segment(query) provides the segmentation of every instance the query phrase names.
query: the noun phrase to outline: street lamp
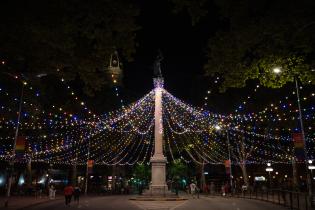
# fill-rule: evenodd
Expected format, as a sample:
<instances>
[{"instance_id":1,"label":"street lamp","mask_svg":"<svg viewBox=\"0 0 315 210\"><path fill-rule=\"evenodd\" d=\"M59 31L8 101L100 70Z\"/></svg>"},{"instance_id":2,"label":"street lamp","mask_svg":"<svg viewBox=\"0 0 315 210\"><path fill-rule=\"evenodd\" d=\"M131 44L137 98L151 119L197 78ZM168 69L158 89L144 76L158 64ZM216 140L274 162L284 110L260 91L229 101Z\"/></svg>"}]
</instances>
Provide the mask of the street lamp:
<instances>
[{"instance_id":1,"label":"street lamp","mask_svg":"<svg viewBox=\"0 0 315 210\"><path fill-rule=\"evenodd\" d=\"M313 179L313 175L312 171L315 169L315 165L312 165L313 161L311 160L308 161L309 164L308 169L311 170L311 176L310 177L312 181L314 178ZM313 189L313 184L311 180L311 189L312 191Z\"/></svg>"},{"instance_id":2,"label":"street lamp","mask_svg":"<svg viewBox=\"0 0 315 210\"><path fill-rule=\"evenodd\" d=\"M272 166L271 168L271 163L267 163L266 173L267 171L269 174L269 188L271 188L271 173L273 170Z\"/></svg>"},{"instance_id":3,"label":"street lamp","mask_svg":"<svg viewBox=\"0 0 315 210\"><path fill-rule=\"evenodd\" d=\"M277 67L276 66L273 70L274 73L277 74L281 73L281 68Z\"/></svg>"},{"instance_id":4,"label":"street lamp","mask_svg":"<svg viewBox=\"0 0 315 210\"><path fill-rule=\"evenodd\" d=\"M299 115L299 119L301 131L301 133L303 141L303 145L305 162L307 178L307 185L309 198L311 201L312 197L311 176L308 169L306 159L307 161L307 153L305 136L304 127L303 123L301 107L299 89L298 80L296 74L294 77L295 86L296 90L297 100ZM273 73L278 74L280 74L282 71L280 67L276 67L274 68L273 69Z\"/></svg>"},{"instance_id":5,"label":"street lamp","mask_svg":"<svg viewBox=\"0 0 315 210\"><path fill-rule=\"evenodd\" d=\"M314 170L315 168L315 166L311 164L314 162L312 160L308 160L309 165L308 168L310 171L311 169L311 179L313 179L312 176L312 170Z\"/></svg>"}]
</instances>

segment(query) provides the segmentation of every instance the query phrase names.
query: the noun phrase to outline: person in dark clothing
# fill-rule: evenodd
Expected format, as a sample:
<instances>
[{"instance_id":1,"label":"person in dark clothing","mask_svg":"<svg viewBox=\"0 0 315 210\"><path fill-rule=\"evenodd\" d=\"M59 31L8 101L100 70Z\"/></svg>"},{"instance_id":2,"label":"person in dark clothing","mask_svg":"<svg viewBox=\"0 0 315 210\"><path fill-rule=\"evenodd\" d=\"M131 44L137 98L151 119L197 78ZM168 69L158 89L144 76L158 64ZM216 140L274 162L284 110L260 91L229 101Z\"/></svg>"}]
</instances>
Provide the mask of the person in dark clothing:
<instances>
[{"instance_id":1,"label":"person in dark clothing","mask_svg":"<svg viewBox=\"0 0 315 210\"><path fill-rule=\"evenodd\" d=\"M65 187L64 191L65 199L65 203L67 206L70 205L72 196L74 191L74 189L69 183L69 185Z\"/></svg>"},{"instance_id":2,"label":"person in dark clothing","mask_svg":"<svg viewBox=\"0 0 315 210\"><path fill-rule=\"evenodd\" d=\"M81 190L77 185L74 189L74 194L73 192L74 197L74 201L78 201L76 202L79 203L79 201Z\"/></svg>"}]
</instances>

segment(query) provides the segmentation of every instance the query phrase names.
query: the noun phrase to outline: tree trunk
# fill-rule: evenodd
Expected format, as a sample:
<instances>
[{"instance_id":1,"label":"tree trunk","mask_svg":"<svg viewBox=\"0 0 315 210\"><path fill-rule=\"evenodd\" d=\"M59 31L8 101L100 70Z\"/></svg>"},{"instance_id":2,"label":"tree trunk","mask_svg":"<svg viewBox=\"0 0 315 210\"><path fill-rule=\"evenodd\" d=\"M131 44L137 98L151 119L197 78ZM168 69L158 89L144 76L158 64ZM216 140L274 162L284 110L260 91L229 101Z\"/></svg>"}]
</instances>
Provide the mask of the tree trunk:
<instances>
[{"instance_id":1,"label":"tree trunk","mask_svg":"<svg viewBox=\"0 0 315 210\"><path fill-rule=\"evenodd\" d=\"M201 170L200 185L200 190L204 190L205 184L205 180L204 167L205 163L204 165L204 161L203 161L201 166Z\"/></svg>"},{"instance_id":2,"label":"tree trunk","mask_svg":"<svg viewBox=\"0 0 315 210\"><path fill-rule=\"evenodd\" d=\"M72 171L71 182L74 187L77 183L77 165L75 162L72 166Z\"/></svg>"},{"instance_id":3,"label":"tree trunk","mask_svg":"<svg viewBox=\"0 0 315 210\"><path fill-rule=\"evenodd\" d=\"M28 160L27 165L27 176L26 185L29 187L31 187L32 183L32 171L31 164L31 160Z\"/></svg>"},{"instance_id":4,"label":"tree trunk","mask_svg":"<svg viewBox=\"0 0 315 210\"><path fill-rule=\"evenodd\" d=\"M242 171L244 183L245 185L249 186L249 181L247 173L246 165L245 161L241 161L240 163L240 167Z\"/></svg>"},{"instance_id":5,"label":"tree trunk","mask_svg":"<svg viewBox=\"0 0 315 210\"><path fill-rule=\"evenodd\" d=\"M116 181L117 167L118 166L114 165L112 167L112 191L115 192L116 190Z\"/></svg>"}]
</instances>

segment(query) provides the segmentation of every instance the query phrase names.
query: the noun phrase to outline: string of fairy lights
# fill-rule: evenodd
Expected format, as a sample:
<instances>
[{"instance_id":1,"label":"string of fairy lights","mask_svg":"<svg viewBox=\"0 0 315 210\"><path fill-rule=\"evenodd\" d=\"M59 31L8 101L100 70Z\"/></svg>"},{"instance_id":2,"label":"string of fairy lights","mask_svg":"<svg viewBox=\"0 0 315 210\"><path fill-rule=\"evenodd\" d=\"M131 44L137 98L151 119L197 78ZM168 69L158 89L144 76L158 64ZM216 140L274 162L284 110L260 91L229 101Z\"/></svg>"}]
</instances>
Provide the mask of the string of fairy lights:
<instances>
[{"instance_id":1,"label":"string of fairy lights","mask_svg":"<svg viewBox=\"0 0 315 210\"><path fill-rule=\"evenodd\" d=\"M18 163L28 161L70 165L74 164L85 165L88 159L93 159L95 164L104 165L133 165L137 163L148 163L154 152L154 124L155 90L151 91L139 100L125 107L122 100L121 108L101 115L95 114L75 93L65 79L61 78L60 82L73 102L80 109L76 113L58 105L51 105L50 110L45 110L35 101L30 101L29 97L40 97L42 93L18 76L12 76L24 86L28 98L23 99L20 128L20 135L26 139L24 155L15 159ZM178 99L162 88L164 138L163 147L169 161L180 159L187 163L208 164L222 164L228 157L227 131L230 138L230 145L232 149L232 163L235 164L242 159L248 164L282 163L289 164L294 152L294 145L292 139L292 132L299 131L296 127L298 117L294 102L290 97L295 96L294 92L280 100L269 105L257 112L244 114L244 106L249 103L245 100L233 114L225 115L211 112L203 108L195 107ZM16 108L21 101L6 88L1 86L0 91L1 102L0 107L0 160L7 161L12 158L14 131L17 125L16 119L17 115ZM303 114L306 127L307 155L310 159L314 159L315 143L314 125L315 113L314 103L315 93L311 93L301 99L306 105L303 109ZM248 100L253 99L252 95L245 98ZM259 86L255 86L254 93L258 90ZM114 76L112 82L116 81Z\"/></svg>"}]
</instances>

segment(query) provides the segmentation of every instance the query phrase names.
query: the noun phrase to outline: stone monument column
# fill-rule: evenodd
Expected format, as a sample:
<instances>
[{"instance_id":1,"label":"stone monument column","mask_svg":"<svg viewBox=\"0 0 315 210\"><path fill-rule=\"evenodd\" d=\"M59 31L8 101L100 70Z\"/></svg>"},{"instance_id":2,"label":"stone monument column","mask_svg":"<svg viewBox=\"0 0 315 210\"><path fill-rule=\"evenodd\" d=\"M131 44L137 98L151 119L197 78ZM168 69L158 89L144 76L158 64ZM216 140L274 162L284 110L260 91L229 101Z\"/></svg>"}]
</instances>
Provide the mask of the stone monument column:
<instances>
[{"instance_id":1,"label":"stone monument column","mask_svg":"<svg viewBox=\"0 0 315 210\"><path fill-rule=\"evenodd\" d=\"M155 93L155 128L154 132L155 140L155 146L154 155L152 156L150 161L152 166L152 175L151 179L152 183L150 189L152 195L159 195L163 194L167 191L166 178L166 158L163 153L163 130L162 107L162 100L163 88L164 82L163 77L159 76L159 77L154 78Z\"/></svg>"}]
</instances>

